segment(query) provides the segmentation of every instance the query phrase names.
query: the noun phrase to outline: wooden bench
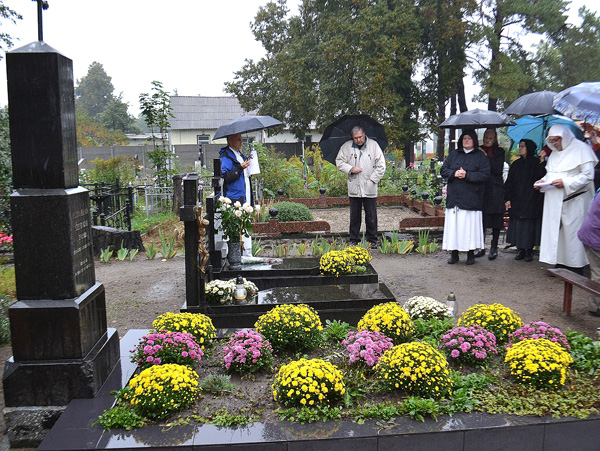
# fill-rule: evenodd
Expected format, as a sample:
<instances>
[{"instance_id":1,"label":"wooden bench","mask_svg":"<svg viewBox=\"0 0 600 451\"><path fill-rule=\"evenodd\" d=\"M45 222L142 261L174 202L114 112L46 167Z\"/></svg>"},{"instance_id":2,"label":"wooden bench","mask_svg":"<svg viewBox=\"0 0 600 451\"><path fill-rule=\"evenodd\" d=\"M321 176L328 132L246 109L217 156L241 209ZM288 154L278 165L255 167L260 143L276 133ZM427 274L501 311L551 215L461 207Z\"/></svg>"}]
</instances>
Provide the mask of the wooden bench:
<instances>
[{"instance_id":1,"label":"wooden bench","mask_svg":"<svg viewBox=\"0 0 600 451\"><path fill-rule=\"evenodd\" d=\"M577 286L588 292L600 297L600 284L574 272L563 268L553 268L545 270L550 274L564 281L565 283L564 288L563 309L566 313L569 317L571 313L572 294L573 285Z\"/></svg>"}]
</instances>

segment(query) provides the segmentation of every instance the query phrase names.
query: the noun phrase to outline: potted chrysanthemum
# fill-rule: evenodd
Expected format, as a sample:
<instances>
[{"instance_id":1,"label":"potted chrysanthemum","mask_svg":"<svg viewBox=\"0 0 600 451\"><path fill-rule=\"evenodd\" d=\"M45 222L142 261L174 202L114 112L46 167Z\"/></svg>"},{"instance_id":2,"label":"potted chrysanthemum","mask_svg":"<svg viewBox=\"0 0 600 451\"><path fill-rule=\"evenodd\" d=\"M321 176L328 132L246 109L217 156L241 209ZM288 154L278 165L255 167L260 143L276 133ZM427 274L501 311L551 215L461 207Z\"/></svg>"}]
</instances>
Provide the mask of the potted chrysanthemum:
<instances>
[{"instance_id":1,"label":"potted chrysanthemum","mask_svg":"<svg viewBox=\"0 0 600 451\"><path fill-rule=\"evenodd\" d=\"M219 229L223 234L224 238L228 241L228 259L231 269L241 269L241 241L242 237L250 237L252 230L252 222L254 215L255 209L248 203L241 204L239 201L233 202L228 197L219 197L216 211L220 216L220 224ZM255 211L260 211L258 205Z\"/></svg>"}]
</instances>

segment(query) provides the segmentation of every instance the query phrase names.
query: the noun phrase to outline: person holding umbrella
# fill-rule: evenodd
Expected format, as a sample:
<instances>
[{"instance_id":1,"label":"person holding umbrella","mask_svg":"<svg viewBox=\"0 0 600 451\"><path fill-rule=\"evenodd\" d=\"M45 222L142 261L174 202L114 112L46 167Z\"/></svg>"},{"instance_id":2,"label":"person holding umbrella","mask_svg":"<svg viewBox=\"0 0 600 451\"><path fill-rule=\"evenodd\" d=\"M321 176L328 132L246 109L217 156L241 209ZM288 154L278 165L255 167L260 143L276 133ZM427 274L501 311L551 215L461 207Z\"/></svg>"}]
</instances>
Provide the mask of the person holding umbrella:
<instances>
[{"instance_id":1,"label":"person holding umbrella","mask_svg":"<svg viewBox=\"0 0 600 451\"><path fill-rule=\"evenodd\" d=\"M448 260L448 264L453 264L459 261L459 251L467 251L467 265L475 264L474 249L483 249L484 243L482 213L484 202L485 182L490 178L490 166L489 159L479 148L477 135L473 129L464 131L459 138L457 150L450 153L443 163L440 173L443 178L447 180L447 194L443 241L442 248L451 251L451 256Z\"/></svg>"},{"instance_id":2,"label":"person holding umbrella","mask_svg":"<svg viewBox=\"0 0 600 451\"><path fill-rule=\"evenodd\" d=\"M221 161L221 171L223 179L223 195L234 202L238 201L242 205L247 202L251 205L254 204L253 200L251 183L249 171L250 161L241 151L243 139L241 132L226 136L228 146L222 148L219 153ZM251 237L242 236L242 239L244 256L252 256L252 244Z\"/></svg>"},{"instance_id":3,"label":"person holding umbrella","mask_svg":"<svg viewBox=\"0 0 600 451\"><path fill-rule=\"evenodd\" d=\"M223 188L223 194L234 202L238 201L242 204L248 201L251 205L253 204L251 190L250 175L246 169L250 166L250 160L241 151L243 141L241 133L237 133L227 136L227 146L222 148L219 153L221 161L221 171L224 183Z\"/></svg>"},{"instance_id":4,"label":"person holding umbrella","mask_svg":"<svg viewBox=\"0 0 600 451\"><path fill-rule=\"evenodd\" d=\"M340 148L336 158L336 167L342 172L348 175L348 192L350 203L350 213L349 240L351 245L356 245L360 241L359 236L363 207L365 212L366 238L373 248L378 245L376 204L377 200L378 184L385 172L386 168L384 155L377 141L368 138L362 126L354 126L351 131L352 139L345 142Z\"/></svg>"},{"instance_id":5,"label":"person holding umbrella","mask_svg":"<svg viewBox=\"0 0 600 451\"><path fill-rule=\"evenodd\" d=\"M503 148L499 147L496 130L492 128L488 128L484 133L482 150L489 159L490 167L490 177L486 182L485 189L483 211L483 232L485 241L485 231L488 227L492 229L492 237L489 255L489 260L493 260L497 258L498 254L498 244L500 231L503 227L505 207L504 202L504 186L503 175L505 159L505 152ZM485 255L485 247L475 253L475 257L481 257Z\"/></svg>"}]
</instances>

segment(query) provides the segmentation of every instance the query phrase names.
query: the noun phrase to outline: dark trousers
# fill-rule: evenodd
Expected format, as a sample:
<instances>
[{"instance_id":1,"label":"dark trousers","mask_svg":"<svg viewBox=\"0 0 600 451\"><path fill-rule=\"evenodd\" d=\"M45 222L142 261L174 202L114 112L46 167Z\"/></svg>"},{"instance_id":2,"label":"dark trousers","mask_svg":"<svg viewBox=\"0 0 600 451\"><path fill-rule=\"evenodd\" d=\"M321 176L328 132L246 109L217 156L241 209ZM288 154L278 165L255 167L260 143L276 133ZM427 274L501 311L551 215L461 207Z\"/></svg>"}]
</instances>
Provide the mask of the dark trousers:
<instances>
[{"instance_id":1,"label":"dark trousers","mask_svg":"<svg viewBox=\"0 0 600 451\"><path fill-rule=\"evenodd\" d=\"M377 243L377 223L376 198L356 197L349 197L350 205L350 224L349 229L350 241L360 242L359 234L361 225L362 209L364 208L365 213L366 235L366 240L370 243L374 244Z\"/></svg>"}]
</instances>

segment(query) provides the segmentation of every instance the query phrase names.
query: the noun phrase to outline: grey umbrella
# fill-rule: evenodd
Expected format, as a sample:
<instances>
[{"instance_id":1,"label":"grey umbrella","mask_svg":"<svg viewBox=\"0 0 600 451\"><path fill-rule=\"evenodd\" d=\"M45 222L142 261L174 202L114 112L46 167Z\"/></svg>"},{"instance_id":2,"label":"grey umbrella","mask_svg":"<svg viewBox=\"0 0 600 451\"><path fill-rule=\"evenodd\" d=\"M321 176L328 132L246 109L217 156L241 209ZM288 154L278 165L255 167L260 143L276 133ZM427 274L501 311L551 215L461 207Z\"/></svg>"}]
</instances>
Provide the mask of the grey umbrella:
<instances>
[{"instance_id":1,"label":"grey umbrella","mask_svg":"<svg viewBox=\"0 0 600 451\"><path fill-rule=\"evenodd\" d=\"M213 138L213 140L225 137L230 135L255 131L277 126L282 124L282 122L270 116L242 116L219 127Z\"/></svg>"},{"instance_id":2,"label":"grey umbrella","mask_svg":"<svg viewBox=\"0 0 600 451\"><path fill-rule=\"evenodd\" d=\"M499 127L514 125L514 122L504 114L494 111L478 109L474 109L450 116L439 126L442 128L470 128L474 129L476 128Z\"/></svg>"},{"instance_id":3,"label":"grey umbrella","mask_svg":"<svg viewBox=\"0 0 600 451\"><path fill-rule=\"evenodd\" d=\"M589 124L600 125L600 82L584 82L566 89L556 94L554 101L554 106L557 111L570 118L576 120L584 121Z\"/></svg>"},{"instance_id":4,"label":"grey umbrella","mask_svg":"<svg viewBox=\"0 0 600 451\"><path fill-rule=\"evenodd\" d=\"M510 104L510 105L504 112L505 114L520 115L534 115L555 114L556 112L553 106L554 97L556 93L552 91L541 91L523 95Z\"/></svg>"}]
</instances>

